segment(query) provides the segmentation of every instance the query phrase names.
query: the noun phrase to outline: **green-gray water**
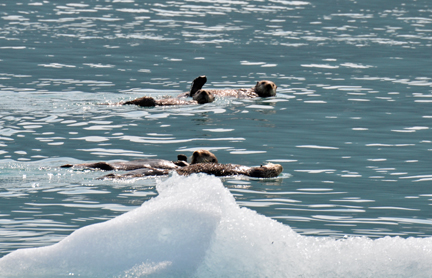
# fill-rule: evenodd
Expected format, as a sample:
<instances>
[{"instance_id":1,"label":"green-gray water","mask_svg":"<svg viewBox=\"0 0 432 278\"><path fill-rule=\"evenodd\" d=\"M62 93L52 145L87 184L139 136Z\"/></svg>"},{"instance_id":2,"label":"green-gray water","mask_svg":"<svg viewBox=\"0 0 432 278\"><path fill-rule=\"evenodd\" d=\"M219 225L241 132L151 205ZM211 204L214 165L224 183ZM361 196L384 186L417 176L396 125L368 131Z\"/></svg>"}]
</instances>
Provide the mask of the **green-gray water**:
<instances>
[{"instance_id":1,"label":"green-gray water","mask_svg":"<svg viewBox=\"0 0 432 278\"><path fill-rule=\"evenodd\" d=\"M432 10L429 1L191 1L143 2L136 0L86 0L68 3L25 0L0 4L0 254L5 255L20 248L52 245L81 227L111 219L135 208L157 195L154 178L126 181L95 180L103 172L75 171L57 168L60 164L93 161L127 160L150 157L174 160L179 153L190 155L197 149L208 149L216 154L220 162L252 166L270 162L282 164L285 173L277 179L266 180L227 178L222 180L240 205L283 223L302 235L340 238L349 235L377 238L392 236L423 238L432 235L430 208L432 192L430 163L432 112L431 50ZM203 73L209 78L205 88L246 88L265 78L278 84L277 97L267 99L218 99L212 104L155 108L108 105L146 95L157 97L174 96L188 90L192 80Z\"/></svg>"}]
</instances>

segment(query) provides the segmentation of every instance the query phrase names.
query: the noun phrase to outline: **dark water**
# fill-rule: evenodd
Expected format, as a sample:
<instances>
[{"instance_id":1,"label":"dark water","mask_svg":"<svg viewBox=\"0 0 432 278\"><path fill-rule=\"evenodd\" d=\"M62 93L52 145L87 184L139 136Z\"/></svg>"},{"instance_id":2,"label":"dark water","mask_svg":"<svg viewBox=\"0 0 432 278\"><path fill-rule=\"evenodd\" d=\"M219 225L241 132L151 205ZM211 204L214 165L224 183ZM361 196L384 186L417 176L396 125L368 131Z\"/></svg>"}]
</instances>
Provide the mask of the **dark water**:
<instances>
[{"instance_id":1,"label":"dark water","mask_svg":"<svg viewBox=\"0 0 432 278\"><path fill-rule=\"evenodd\" d=\"M60 164L89 161L129 160L145 157L155 157L173 160L180 152L189 155L196 149L209 149L217 155L220 162L254 165L270 162L283 164L285 174L271 181L237 178L222 179L240 204L288 225L300 234L339 237L346 235L424 237L432 235L430 212L432 174L430 170L432 103L430 54L432 27L431 4L427 1L173 1L144 3L136 0L87 0L78 2L28 1L0 3L0 224L0 252L4 255L19 248L51 245L81 227L111 219L138 206L156 195L154 178L123 181L94 180L105 173L58 169ZM145 95L160 97L187 91L193 78L204 73L208 78L207 88L229 88L252 87L257 80L268 79L278 84L278 96L268 99L218 99L213 103L200 106L153 108L107 105Z\"/></svg>"}]
</instances>

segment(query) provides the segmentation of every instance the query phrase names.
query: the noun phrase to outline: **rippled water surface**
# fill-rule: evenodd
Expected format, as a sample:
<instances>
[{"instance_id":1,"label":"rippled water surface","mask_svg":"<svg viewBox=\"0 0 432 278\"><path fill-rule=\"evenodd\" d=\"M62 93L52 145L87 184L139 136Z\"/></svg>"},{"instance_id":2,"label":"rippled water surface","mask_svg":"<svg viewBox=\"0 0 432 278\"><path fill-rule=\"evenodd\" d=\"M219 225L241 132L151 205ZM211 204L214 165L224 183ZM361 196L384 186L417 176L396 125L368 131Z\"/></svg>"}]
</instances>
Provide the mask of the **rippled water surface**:
<instances>
[{"instance_id":1,"label":"rippled water surface","mask_svg":"<svg viewBox=\"0 0 432 278\"><path fill-rule=\"evenodd\" d=\"M270 162L283 164L284 173L276 179L223 178L223 182L240 204L288 225L300 234L339 237L347 235L421 237L432 236L430 152L432 148L432 69L430 65L432 40L432 6L427 0L411 1L188 1L86 0L73 2L37 1L25 0L0 4L0 247L0 254L4 255L19 248L50 245L81 227L111 219L140 205L157 194L153 178L124 181L95 180L104 172L78 171L58 168L61 164L94 161L128 160L151 157L175 160L179 153L190 155L196 149L208 149L215 153L221 163L236 163L251 166ZM263 79L273 80L278 86L277 96L269 99L218 99L212 104L155 108L120 106L115 103L146 95L157 97L174 96L189 89L192 80L203 73L209 78L205 88L248 88Z\"/></svg>"}]
</instances>

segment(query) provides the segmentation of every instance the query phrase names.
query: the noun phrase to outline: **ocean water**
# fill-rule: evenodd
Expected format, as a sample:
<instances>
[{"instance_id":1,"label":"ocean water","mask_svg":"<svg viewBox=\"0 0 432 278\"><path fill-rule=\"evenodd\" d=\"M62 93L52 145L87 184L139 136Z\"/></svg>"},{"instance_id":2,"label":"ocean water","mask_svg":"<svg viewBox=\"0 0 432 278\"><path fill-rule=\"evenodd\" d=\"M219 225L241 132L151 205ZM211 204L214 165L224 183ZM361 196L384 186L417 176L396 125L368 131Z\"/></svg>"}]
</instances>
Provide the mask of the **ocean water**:
<instances>
[{"instance_id":1,"label":"ocean water","mask_svg":"<svg viewBox=\"0 0 432 278\"><path fill-rule=\"evenodd\" d=\"M0 276L66 276L139 277L150 276L241 277L246 273L258 277L430 277L432 220L430 216L432 195L430 161L432 146L432 69L430 65L432 40L432 7L428 1L283 1L187 1L90 0L54 2L26 0L0 4L0 258ZM220 179L203 175L189 177L145 178L120 181L96 180L107 172L60 169L59 165L70 163L129 160L149 157L175 160L178 154L190 155L196 149L207 149L215 153L220 162L252 166L270 162L282 164L284 173L273 180L233 177ZM271 80L278 85L277 96L266 99L218 99L213 103L202 105L144 108L115 104L146 95L155 97L174 96L188 90L193 79L204 74L209 78L205 88L247 88L264 79Z\"/></svg>"}]
</instances>

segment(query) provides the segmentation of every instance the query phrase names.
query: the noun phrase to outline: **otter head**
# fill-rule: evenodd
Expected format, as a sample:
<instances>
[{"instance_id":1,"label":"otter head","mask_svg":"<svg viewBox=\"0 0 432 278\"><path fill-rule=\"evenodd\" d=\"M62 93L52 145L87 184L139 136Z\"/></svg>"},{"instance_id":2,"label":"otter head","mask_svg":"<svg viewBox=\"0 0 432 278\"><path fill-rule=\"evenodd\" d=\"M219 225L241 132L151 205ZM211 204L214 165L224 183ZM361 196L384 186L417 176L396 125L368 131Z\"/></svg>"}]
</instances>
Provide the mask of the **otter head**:
<instances>
[{"instance_id":1,"label":"otter head","mask_svg":"<svg viewBox=\"0 0 432 278\"><path fill-rule=\"evenodd\" d=\"M283 171L283 167L279 164L268 163L266 165L258 167L253 167L250 169L249 176L254 177L266 178L270 178L279 176L282 172Z\"/></svg>"},{"instance_id":2,"label":"otter head","mask_svg":"<svg viewBox=\"0 0 432 278\"><path fill-rule=\"evenodd\" d=\"M261 97L268 97L275 96L277 87L272 81L264 80L260 81L258 81L254 88L255 92Z\"/></svg>"},{"instance_id":3,"label":"otter head","mask_svg":"<svg viewBox=\"0 0 432 278\"><path fill-rule=\"evenodd\" d=\"M206 90L198 90L193 97L193 99L197 101L200 104L210 103L214 101L214 95L210 92Z\"/></svg>"},{"instance_id":4,"label":"otter head","mask_svg":"<svg viewBox=\"0 0 432 278\"><path fill-rule=\"evenodd\" d=\"M191 159L191 164L202 163L218 163L218 161L215 155L209 151L205 150L198 150L193 152Z\"/></svg>"},{"instance_id":5,"label":"otter head","mask_svg":"<svg viewBox=\"0 0 432 278\"><path fill-rule=\"evenodd\" d=\"M206 82L207 80L207 76L206 78L205 74L194 79L194 81L192 83L191 88L189 94L190 97L193 97L197 91L199 91L203 86Z\"/></svg>"}]
</instances>

